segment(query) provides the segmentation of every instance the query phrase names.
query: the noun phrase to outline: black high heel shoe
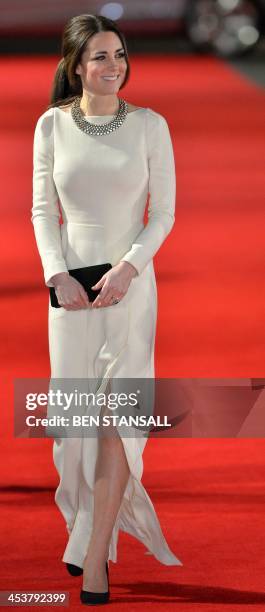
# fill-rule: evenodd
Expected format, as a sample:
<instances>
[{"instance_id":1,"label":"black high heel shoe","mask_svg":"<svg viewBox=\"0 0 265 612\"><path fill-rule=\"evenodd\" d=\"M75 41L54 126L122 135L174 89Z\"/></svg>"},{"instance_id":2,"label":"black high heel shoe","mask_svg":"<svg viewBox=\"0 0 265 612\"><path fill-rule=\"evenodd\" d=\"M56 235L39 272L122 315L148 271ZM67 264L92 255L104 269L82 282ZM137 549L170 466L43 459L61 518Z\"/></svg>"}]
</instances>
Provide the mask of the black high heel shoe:
<instances>
[{"instance_id":1,"label":"black high heel shoe","mask_svg":"<svg viewBox=\"0 0 265 612\"><path fill-rule=\"evenodd\" d=\"M108 562L106 562L106 570L108 582L108 590L109 591L100 593L94 592L86 591L82 589L80 592L80 599L82 603L88 605L92 605L108 603L110 597L109 586L109 579Z\"/></svg>"},{"instance_id":2,"label":"black high heel shoe","mask_svg":"<svg viewBox=\"0 0 265 612\"><path fill-rule=\"evenodd\" d=\"M76 565L68 563L66 563L66 566L68 571L71 576L79 576L83 574L83 568L80 567Z\"/></svg>"}]
</instances>

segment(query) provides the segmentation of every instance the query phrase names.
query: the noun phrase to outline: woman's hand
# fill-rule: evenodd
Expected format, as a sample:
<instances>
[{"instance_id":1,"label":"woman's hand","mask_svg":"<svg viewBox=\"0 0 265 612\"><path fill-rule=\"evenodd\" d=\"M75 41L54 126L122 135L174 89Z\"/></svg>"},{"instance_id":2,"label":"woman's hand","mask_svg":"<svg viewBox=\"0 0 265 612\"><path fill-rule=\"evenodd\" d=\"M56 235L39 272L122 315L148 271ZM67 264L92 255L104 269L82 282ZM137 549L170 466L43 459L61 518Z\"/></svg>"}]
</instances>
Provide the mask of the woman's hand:
<instances>
[{"instance_id":1,"label":"woman's hand","mask_svg":"<svg viewBox=\"0 0 265 612\"><path fill-rule=\"evenodd\" d=\"M53 276L51 280L53 283L58 301L61 306L67 310L75 310L87 308L91 308L92 304L89 300L86 292L81 284L67 272L62 272L64 273L59 273Z\"/></svg>"},{"instance_id":2,"label":"woman's hand","mask_svg":"<svg viewBox=\"0 0 265 612\"><path fill-rule=\"evenodd\" d=\"M93 308L110 306L114 304L114 300L121 300L127 292L133 277L137 276L137 270L129 263L125 261L122 261L103 275L99 282L94 285L92 289L96 290L101 288L100 293L92 303Z\"/></svg>"}]
</instances>

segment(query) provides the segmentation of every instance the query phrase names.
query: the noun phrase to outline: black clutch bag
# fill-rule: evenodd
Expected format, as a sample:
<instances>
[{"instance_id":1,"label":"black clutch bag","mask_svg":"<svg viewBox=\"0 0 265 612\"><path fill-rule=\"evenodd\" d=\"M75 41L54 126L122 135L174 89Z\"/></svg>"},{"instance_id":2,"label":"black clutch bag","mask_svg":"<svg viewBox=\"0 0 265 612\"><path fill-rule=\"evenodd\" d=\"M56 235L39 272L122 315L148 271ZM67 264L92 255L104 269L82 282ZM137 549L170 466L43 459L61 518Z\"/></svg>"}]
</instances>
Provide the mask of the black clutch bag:
<instances>
[{"instance_id":1,"label":"black clutch bag","mask_svg":"<svg viewBox=\"0 0 265 612\"><path fill-rule=\"evenodd\" d=\"M84 288L88 296L90 302L93 302L102 289L94 290L90 288L95 285L107 271L109 271L113 266L109 263L102 264L80 268L76 269L68 270L69 274L79 281ZM50 294L50 298L51 306L57 308L61 307L57 299L56 293L54 287L49 287Z\"/></svg>"}]
</instances>

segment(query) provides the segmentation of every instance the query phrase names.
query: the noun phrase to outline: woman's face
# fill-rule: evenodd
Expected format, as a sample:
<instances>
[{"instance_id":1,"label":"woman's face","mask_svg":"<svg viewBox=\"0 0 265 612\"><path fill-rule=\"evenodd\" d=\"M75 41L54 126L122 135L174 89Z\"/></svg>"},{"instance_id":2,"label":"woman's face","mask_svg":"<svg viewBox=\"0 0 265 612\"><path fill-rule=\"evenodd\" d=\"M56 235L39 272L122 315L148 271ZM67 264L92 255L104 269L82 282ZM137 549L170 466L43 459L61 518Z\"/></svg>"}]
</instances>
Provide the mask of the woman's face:
<instances>
[{"instance_id":1,"label":"woman's face","mask_svg":"<svg viewBox=\"0 0 265 612\"><path fill-rule=\"evenodd\" d=\"M120 38L113 32L110 31L106 32L100 32L94 35L89 39L86 50L82 55L81 61L76 68L76 73L80 75L84 89L94 94L103 95L109 95L117 93L125 77L127 66L125 54ZM106 79L105 77L116 77L111 80Z\"/></svg>"}]
</instances>

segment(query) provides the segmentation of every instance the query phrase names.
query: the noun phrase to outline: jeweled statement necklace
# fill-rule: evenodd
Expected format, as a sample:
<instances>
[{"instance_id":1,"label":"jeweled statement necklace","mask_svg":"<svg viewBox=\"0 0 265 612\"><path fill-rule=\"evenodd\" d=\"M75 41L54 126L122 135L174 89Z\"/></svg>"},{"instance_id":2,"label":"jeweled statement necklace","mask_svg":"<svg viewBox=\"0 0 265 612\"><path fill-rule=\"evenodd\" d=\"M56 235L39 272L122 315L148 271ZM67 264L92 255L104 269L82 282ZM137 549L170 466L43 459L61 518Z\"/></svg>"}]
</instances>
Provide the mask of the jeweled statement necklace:
<instances>
[{"instance_id":1,"label":"jeweled statement necklace","mask_svg":"<svg viewBox=\"0 0 265 612\"><path fill-rule=\"evenodd\" d=\"M91 123L83 116L80 108L81 96L77 96L74 101L71 107L71 114L78 128L87 134L99 136L111 133L120 127L124 122L128 112L128 105L123 99L119 98L119 109L117 113L110 122L102 124L97 124Z\"/></svg>"}]
</instances>

